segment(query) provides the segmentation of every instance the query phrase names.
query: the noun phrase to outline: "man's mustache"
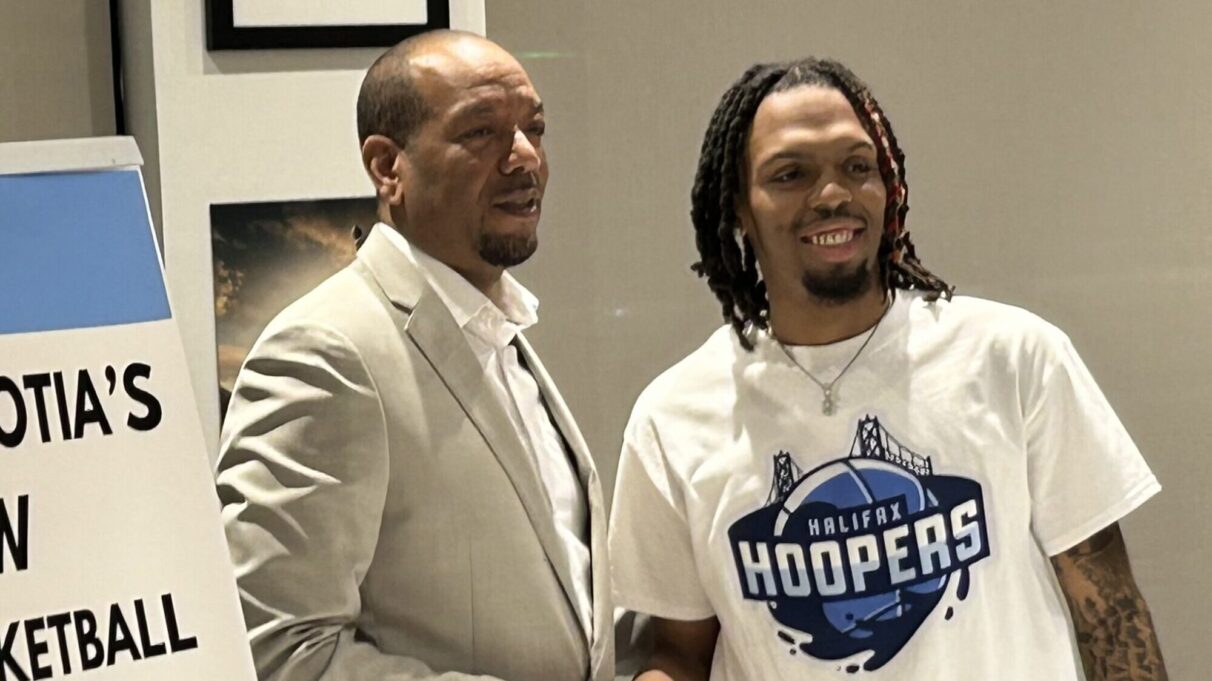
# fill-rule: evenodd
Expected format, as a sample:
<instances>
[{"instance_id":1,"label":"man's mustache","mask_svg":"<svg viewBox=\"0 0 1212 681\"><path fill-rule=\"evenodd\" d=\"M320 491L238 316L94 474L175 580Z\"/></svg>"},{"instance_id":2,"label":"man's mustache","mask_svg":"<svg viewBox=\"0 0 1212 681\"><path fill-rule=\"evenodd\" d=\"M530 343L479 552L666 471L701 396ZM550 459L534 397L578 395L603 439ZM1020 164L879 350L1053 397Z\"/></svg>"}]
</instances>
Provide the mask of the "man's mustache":
<instances>
[{"instance_id":1,"label":"man's mustache","mask_svg":"<svg viewBox=\"0 0 1212 681\"><path fill-rule=\"evenodd\" d=\"M862 221L865 227L870 225L868 219L864 216L852 210L846 205L842 205L835 208L822 207L811 209L811 215L807 217L801 225L803 228L809 227L818 222L825 220L841 218L847 218Z\"/></svg>"},{"instance_id":2,"label":"man's mustache","mask_svg":"<svg viewBox=\"0 0 1212 681\"><path fill-rule=\"evenodd\" d=\"M522 191L534 189L541 189L541 185L538 177L536 173L526 173L526 174L513 178L508 179L498 190L497 194L505 194L516 191Z\"/></svg>"}]
</instances>

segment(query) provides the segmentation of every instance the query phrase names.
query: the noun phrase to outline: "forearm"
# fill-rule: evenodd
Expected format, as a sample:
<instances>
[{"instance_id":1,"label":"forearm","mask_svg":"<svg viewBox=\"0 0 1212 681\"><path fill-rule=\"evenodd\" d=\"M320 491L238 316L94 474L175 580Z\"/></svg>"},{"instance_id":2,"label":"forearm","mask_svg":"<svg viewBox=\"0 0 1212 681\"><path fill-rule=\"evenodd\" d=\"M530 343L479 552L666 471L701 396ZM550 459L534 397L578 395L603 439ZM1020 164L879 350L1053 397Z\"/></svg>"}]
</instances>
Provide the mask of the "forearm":
<instances>
[{"instance_id":1,"label":"forearm","mask_svg":"<svg viewBox=\"0 0 1212 681\"><path fill-rule=\"evenodd\" d=\"M1070 602L1079 650L1088 681L1166 681L1168 677L1149 610L1139 595L1123 592L1110 597L1116 599L1104 604Z\"/></svg>"},{"instance_id":2,"label":"forearm","mask_svg":"<svg viewBox=\"0 0 1212 681\"><path fill-rule=\"evenodd\" d=\"M653 617L651 625L653 630L654 651L635 681L709 681L713 656L719 633L719 622L713 617L696 621L680 621Z\"/></svg>"},{"instance_id":3,"label":"forearm","mask_svg":"<svg viewBox=\"0 0 1212 681\"><path fill-rule=\"evenodd\" d=\"M352 627L343 627L337 635L326 632L327 627L318 627L311 633L287 630L267 641L254 641L253 652L259 678L277 681L501 681L497 678L456 672L437 672L418 658L386 653L371 643L358 640Z\"/></svg>"},{"instance_id":4,"label":"forearm","mask_svg":"<svg viewBox=\"0 0 1212 681\"><path fill-rule=\"evenodd\" d=\"M692 661L657 652L650 660L645 670L636 677L635 681L708 681L710 669Z\"/></svg>"},{"instance_id":5,"label":"forearm","mask_svg":"<svg viewBox=\"0 0 1212 681\"><path fill-rule=\"evenodd\" d=\"M1112 527L1072 550L1053 559L1072 613L1077 644L1088 681L1167 681L1168 677L1149 609L1132 577L1119 528Z\"/></svg>"}]
</instances>

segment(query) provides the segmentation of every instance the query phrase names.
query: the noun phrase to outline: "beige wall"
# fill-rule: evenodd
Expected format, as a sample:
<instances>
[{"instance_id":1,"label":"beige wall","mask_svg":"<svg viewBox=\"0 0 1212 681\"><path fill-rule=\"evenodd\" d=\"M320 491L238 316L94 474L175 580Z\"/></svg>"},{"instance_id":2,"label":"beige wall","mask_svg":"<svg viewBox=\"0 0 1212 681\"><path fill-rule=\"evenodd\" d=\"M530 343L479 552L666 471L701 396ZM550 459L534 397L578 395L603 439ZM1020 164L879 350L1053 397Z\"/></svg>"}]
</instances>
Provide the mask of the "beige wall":
<instances>
[{"instance_id":1,"label":"beige wall","mask_svg":"<svg viewBox=\"0 0 1212 681\"><path fill-rule=\"evenodd\" d=\"M0 0L0 142L112 135L115 131L108 3L103 0Z\"/></svg>"},{"instance_id":2,"label":"beige wall","mask_svg":"<svg viewBox=\"0 0 1212 681\"><path fill-rule=\"evenodd\" d=\"M1166 488L1125 523L1134 564L1154 611L1174 680L1206 678L1207 612L1212 603L1212 524L1203 521L1201 495L1212 486L1212 436L1201 421L1212 402L1212 206L1212 145L1203 134L1212 114L1212 45L1205 39L1212 6L1198 0L1147 3L1131 0L1002 3L766 0L747 4L728 0L489 0L488 34L522 56L548 103L553 172L539 256L518 273L543 298L542 323L532 336L577 414L608 481L612 479L620 432L635 396L653 376L697 345L718 322L715 300L688 269L695 256L688 218L688 194L703 128L718 95L751 61L811 54L836 56L868 80L891 117L908 156L912 230L925 262L964 292L1014 303L1036 311L1068 331ZM207 58L201 48L200 3L143 3L134 17L176 42L156 62L185 79L169 85L159 123L167 195L192 206L165 211L169 274L185 337L199 397L213 399L214 352L204 194L220 201L362 193L351 130L315 120L316 102L328 118L352 117L353 70L372 58L363 51ZM108 36L96 31L99 0L0 1L0 140L107 134ZM235 177L199 175L188 158L222 168L220 152L197 148L197 125L212 115L235 131L255 92L299 101L300 107L277 106L271 136L314 145L291 188L252 173ZM206 108L189 98L201 92Z\"/></svg>"},{"instance_id":3,"label":"beige wall","mask_svg":"<svg viewBox=\"0 0 1212 681\"><path fill-rule=\"evenodd\" d=\"M925 263L965 293L1021 304L1067 330L1164 485L1165 491L1124 522L1135 569L1154 610L1173 679L1206 679L1208 612L1212 602L1212 523L1204 522L1202 498L1212 486L1212 433L1203 421L1212 403L1212 145L1205 132L1212 115L1212 43L1206 39L1212 6L1196 0L1162 3L1111 1L980 3L949 1L761 0L628 0L565 2L512 0L488 3L488 34L522 56L548 104L552 174L538 257L519 272L543 300L540 326L531 334L577 415L610 480L623 426L635 396L652 377L693 348L720 322L714 297L687 269L696 256L688 217L690 189L703 128L718 97L750 62L812 54L839 57L869 82L890 116L906 152L912 205L908 223Z\"/></svg>"}]
</instances>

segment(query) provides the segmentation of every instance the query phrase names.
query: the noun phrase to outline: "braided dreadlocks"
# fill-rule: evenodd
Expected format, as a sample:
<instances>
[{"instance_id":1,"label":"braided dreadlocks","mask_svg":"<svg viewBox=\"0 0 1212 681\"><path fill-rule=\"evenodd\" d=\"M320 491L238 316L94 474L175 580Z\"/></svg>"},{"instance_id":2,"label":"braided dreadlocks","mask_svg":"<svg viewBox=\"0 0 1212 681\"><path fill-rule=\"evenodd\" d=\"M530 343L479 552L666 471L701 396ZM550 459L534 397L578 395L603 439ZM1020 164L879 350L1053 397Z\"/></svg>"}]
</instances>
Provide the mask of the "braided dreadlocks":
<instances>
[{"instance_id":1,"label":"braided dreadlocks","mask_svg":"<svg viewBox=\"0 0 1212 681\"><path fill-rule=\"evenodd\" d=\"M926 269L920 262L904 225L908 207L908 190L905 178L904 156L886 116L866 85L846 67L836 61L811 58L794 62L756 65L748 69L723 95L711 119L704 137L692 195L691 215L701 260L692 266L693 271L704 278L721 303L725 320L731 324L745 350L753 350L752 331L767 328L769 307L765 283L759 277L754 249L748 237L740 232L735 211L736 200L743 190L742 171L750 128L760 103L767 95L810 84L836 89L846 97L864 128L877 147L878 167L887 192L884 229L878 254L881 280L885 288L928 290L928 299L950 298L953 288Z\"/></svg>"}]
</instances>

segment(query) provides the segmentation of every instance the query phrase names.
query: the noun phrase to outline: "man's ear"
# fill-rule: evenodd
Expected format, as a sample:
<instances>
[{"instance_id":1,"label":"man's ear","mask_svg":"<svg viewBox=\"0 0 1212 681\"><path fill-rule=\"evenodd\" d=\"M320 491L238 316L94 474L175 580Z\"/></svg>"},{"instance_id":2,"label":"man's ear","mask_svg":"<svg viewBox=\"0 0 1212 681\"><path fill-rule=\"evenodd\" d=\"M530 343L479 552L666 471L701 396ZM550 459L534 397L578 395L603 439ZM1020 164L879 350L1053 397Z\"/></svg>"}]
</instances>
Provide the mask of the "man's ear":
<instances>
[{"instance_id":1,"label":"man's ear","mask_svg":"<svg viewBox=\"0 0 1212 681\"><path fill-rule=\"evenodd\" d=\"M401 206L405 199L405 182L408 171L407 160L398 144L390 138L382 135L370 135L362 145L362 153L363 165L375 188L377 197L381 203L391 206Z\"/></svg>"},{"instance_id":2,"label":"man's ear","mask_svg":"<svg viewBox=\"0 0 1212 681\"><path fill-rule=\"evenodd\" d=\"M749 203L748 180L748 160L742 156L739 166L739 176L736 188L733 195L733 211L742 236L748 236L752 241L755 237L754 228L754 220Z\"/></svg>"},{"instance_id":3,"label":"man's ear","mask_svg":"<svg viewBox=\"0 0 1212 681\"><path fill-rule=\"evenodd\" d=\"M742 189L734 198L733 207L737 222L740 226L741 234L748 237L752 240L754 237L753 230L754 222L746 194Z\"/></svg>"}]
</instances>

